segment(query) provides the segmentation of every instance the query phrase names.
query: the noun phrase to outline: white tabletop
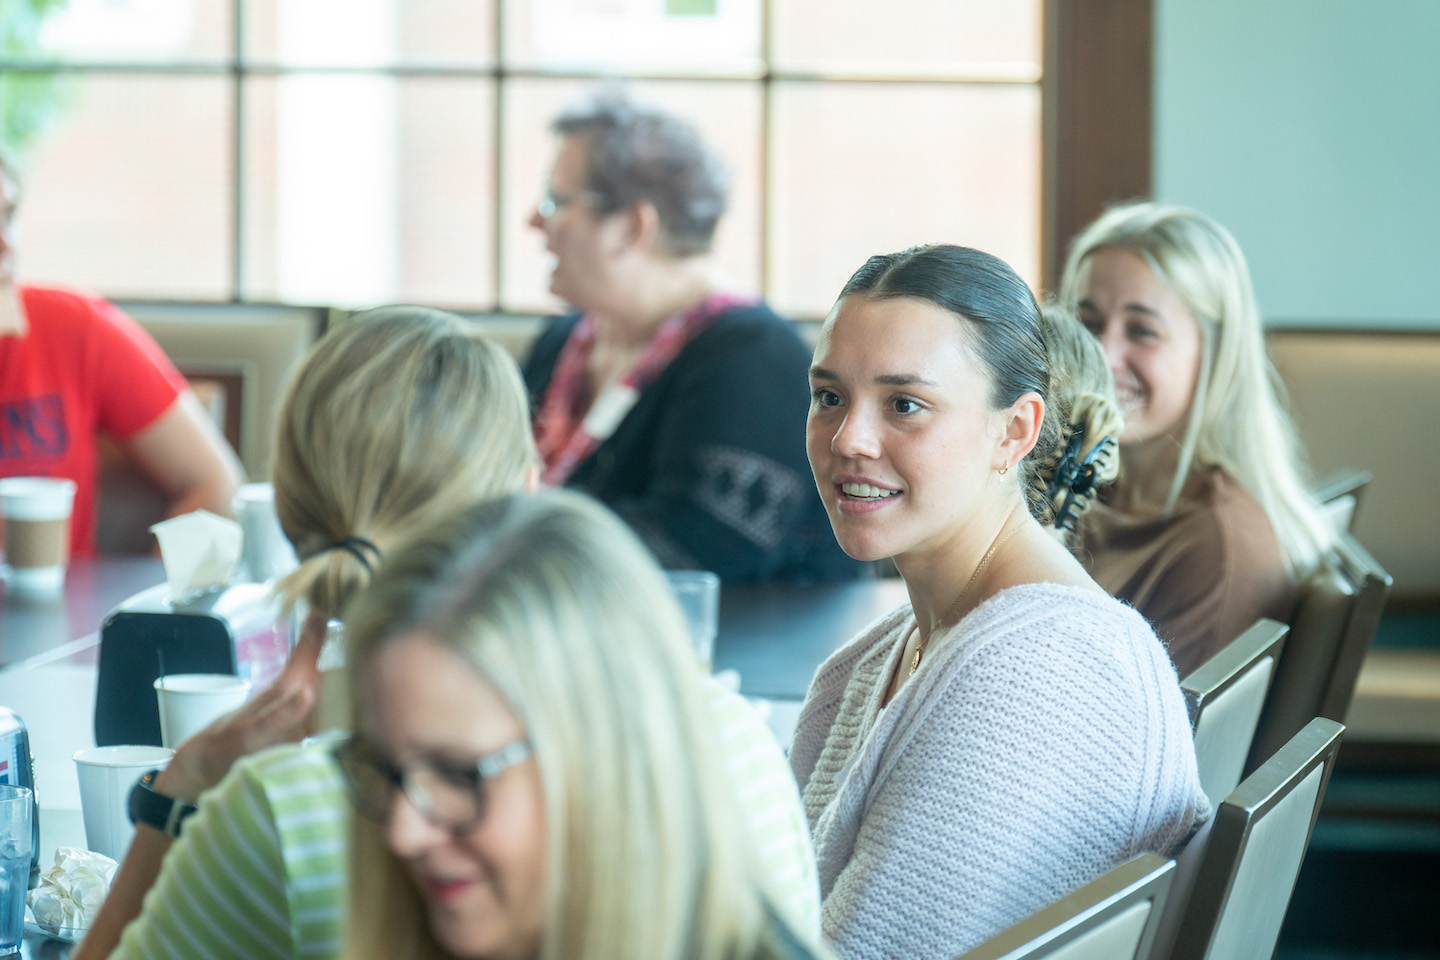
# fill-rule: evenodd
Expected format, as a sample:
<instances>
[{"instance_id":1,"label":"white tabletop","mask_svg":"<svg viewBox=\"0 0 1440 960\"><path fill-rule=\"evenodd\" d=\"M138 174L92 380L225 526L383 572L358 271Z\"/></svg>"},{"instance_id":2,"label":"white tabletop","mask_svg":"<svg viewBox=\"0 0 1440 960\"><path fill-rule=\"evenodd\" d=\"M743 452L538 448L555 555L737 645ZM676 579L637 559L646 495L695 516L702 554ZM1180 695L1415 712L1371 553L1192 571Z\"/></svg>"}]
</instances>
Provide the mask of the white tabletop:
<instances>
[{"instance_id":1,"label":"white tabletop","mask_svg":"<svg viewBox=\"0 0 1440 960\"><path fill-rule=\"evenodd\" d=\"M93 723L97 672L93 658L72 656L48 664L20 669L0 670L0 703L12 710L25 721L35 762L35 785L41 809L80 811L78 779L72 757L77 750L95 746Z\"/></svg>"}]
</instances>

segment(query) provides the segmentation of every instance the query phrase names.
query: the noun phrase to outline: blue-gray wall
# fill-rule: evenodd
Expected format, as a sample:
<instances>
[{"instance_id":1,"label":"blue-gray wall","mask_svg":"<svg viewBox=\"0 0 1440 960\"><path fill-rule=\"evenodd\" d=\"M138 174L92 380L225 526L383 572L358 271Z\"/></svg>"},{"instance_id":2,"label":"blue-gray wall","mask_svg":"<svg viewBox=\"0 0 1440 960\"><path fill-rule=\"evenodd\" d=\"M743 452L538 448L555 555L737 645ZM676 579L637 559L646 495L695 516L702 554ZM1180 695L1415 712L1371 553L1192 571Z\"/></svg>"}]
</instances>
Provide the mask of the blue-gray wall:
<instances>
[{"instance_id":1,"label":"blue-gray wall","mask_svg":"<svg viewBox=\"0 0 1440 960\"><path fill-rule=\"evenodd\" d=\"M1262 310L1270 322L1440 328L1440 0L1156 0L1154 189L1157 199L1198 207L1231 228L1248 254Z\"/></svg>"}]
</instances>

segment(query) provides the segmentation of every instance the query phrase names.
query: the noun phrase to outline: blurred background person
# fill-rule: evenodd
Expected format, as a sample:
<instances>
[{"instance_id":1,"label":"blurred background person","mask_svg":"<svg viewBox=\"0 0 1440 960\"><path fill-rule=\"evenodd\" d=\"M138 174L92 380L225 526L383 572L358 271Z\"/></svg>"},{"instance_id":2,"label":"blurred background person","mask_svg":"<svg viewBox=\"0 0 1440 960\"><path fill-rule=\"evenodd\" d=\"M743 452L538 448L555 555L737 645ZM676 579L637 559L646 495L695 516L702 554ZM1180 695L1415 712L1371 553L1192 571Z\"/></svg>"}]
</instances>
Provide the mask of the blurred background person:
<instances>
[{"instance_id":1,"label":"blurred background person","mask_svg":"<svg viewBox=\"0 0 1440 960\"><path fill-rule=\"evenodd\" d=\"M810 352L791 327L760 301L724 291L708 254L727 201L729 174L690 123L632 99L619 87L605 86L576 101L552 123L559 143L545 195L531 219L555 259L549 289L580 312L554 320L539 337L523 370L535 412L536 435L546 483L586 490L626 519L665 567L710 569L727 581L855 577L860 568L841 554L826 529L824 511L808 480L804 454L805 374Z\"/></svg>"},{"instance_id":2,"label":"blurred background person","mask_svg":"<svg viewBox=\"0 0 1440 960\"><path fill-rule=\"evenodd\" d=\"M1334 536L1307 490L1301 452L1265 342L1246 259L1227 229L1195 210L1146 202L1114 207L1089 226L1071 245L1059 294L1100 341L1112 371L1125 420L1121 443L1121 474L1085 521L1079 555L1099 584L1143 613L1166 643L1182 677L1198 667L1260 617L1289 621L1298 585L1320 562Z\"/></svg>"},{"instance_id":3,"label":"blurred background person","mask_svg":"<svg viewBox=\"0 0 1440 960\"><path fill-rule=\"evenodd\" d=\"M17 234L15 222L20 193L18 175L13 164L0 156L0 476L45 476L69 479L77 483L70 532L72 557L95 554L98 436L111 436L168 499L168 516L203 508L226 517L243 474L237 458L181 375L150 336L115 306L101 299L61 289L17 283Z\"/></svg>"},{"instance_id":4,"label":"blurred background person","mask_svg":"<svg viewBox=\"0 0 1440 960\"><path fill-rule=\"evenodd\" d=\"M603 507L573 493L553 492L481 504L433 530L390 559L351 614L350 670L355 734L337 752L354 805L351 904L345 958L433 957L618 960L720 960L818 955L790 927L749 841L728 765L705 706L707 695L684 622L662 575L638 540Z\"/></svg>"}]
</instances>

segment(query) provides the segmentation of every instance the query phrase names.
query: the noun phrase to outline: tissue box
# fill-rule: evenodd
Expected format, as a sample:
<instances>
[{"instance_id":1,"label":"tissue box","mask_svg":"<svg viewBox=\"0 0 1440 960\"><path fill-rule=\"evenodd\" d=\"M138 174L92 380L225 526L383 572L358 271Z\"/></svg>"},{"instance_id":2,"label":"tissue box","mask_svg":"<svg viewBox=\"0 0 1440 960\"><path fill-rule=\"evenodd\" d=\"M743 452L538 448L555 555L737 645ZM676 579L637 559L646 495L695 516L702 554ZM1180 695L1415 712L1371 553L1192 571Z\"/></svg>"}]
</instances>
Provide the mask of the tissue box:
<instances>
[{"instance_id":1,"label":"tissue box","mask_svg":"<svg viewBox=\"0 0 1440 960\"><path fill-rule=\"evenodd\" d=\"M286 665L292 641L292 625L269 584L236 584L180 604L172 599L169 585L161 585L132 596L111 612L102 625L94 722L96 744L162 744L154 682L161 673L233 673L250 680L252 692L265 688Z\"/></svg>"}]
</instances>

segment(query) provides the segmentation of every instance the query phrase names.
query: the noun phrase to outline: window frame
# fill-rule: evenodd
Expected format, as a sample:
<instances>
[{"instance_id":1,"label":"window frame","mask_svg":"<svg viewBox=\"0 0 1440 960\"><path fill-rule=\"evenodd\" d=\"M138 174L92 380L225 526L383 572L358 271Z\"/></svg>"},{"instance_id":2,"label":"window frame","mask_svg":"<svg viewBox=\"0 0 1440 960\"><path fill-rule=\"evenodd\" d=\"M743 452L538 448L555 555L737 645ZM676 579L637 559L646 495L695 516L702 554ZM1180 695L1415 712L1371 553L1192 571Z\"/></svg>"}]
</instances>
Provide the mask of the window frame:
<instances>
[{"instance_id":1,"label":"window frame","mask_svg":"<svg viewBox=\"0 0 1440 960\"><path fill-rule=\"evenodd\" d=\"M762 70L688 75L661 71L624 74L640 80L731 83L750 80L761 86L760 183L759 283L762 291L771 290L774 189L772 150L775 95L778 84L844 82L875 84L935 83L1039 85L1041 101L1040 282L1042 289L1055 289L1069 239L1110 203L1149 195L1151 189L1153 0L1042 0L1042 69L1035 79L958 72L871 70L776 69L772 46L773 0L760 0ZM262 303L242 295L246 286L244 245L246 77L298 74L454 78L492 81L494 97L492 267L495 283L491 303L478 306L480 313L530 315L531 311L508 309L503 294L506 248L501 210L505 176L506 81L514 79L598 80L616 76L601 70L508 66L505 57L507 0L494 0L496 60L488 66L392 65L368 67L302 66L249 60L244 56L245 0L232 0L231 58L209 62L143 62L56 61L0 57L0 72L229 76L232 107L229 184L230 248L230 303Z\"/></svg>"}]
</instances>

